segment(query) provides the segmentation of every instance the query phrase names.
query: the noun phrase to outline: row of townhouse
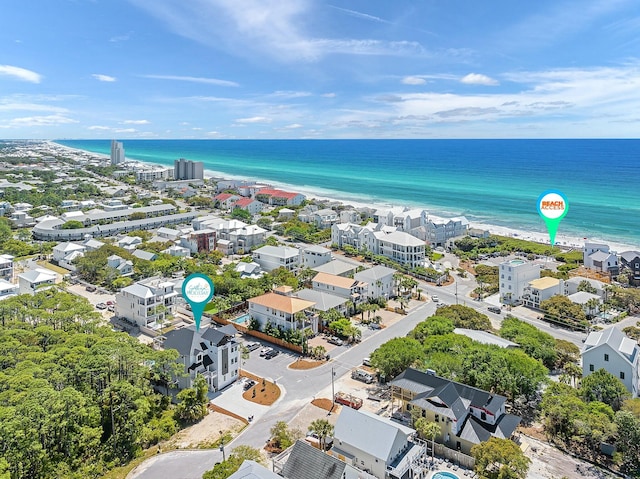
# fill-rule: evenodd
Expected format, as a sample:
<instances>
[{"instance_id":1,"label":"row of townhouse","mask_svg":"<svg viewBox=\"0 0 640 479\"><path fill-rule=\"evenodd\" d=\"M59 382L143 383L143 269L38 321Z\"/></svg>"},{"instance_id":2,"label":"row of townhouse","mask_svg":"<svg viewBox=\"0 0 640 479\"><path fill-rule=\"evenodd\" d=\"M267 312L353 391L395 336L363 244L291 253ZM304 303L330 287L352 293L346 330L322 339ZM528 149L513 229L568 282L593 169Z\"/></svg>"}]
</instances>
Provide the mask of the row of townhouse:
<instances>
[{"instance_id":1,"label":"row of townhouse","mask_svg":"<svg viewBox=\"0 0 640 479\"><path fill-rule=\"evenodd\" d=\"M426 253L425 242L406 232L397 230L395 227L384 225L380 223L370 223L364 226L355 224L335 224L332 228L332 243L342 248L346 245L359 249L365 249L376 255L382 255L410 268L425 266Z\"/></svg>"}]
</instances>

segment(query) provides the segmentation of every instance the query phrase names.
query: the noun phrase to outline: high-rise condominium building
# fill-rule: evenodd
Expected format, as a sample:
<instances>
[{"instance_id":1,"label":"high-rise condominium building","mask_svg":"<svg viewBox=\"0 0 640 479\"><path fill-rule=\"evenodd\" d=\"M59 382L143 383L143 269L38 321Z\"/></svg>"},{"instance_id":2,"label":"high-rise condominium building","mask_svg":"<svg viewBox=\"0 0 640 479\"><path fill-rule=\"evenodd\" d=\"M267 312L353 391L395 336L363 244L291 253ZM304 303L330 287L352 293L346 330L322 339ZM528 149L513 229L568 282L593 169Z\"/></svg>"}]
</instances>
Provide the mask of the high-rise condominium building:
<instances>
[{"instance_id":1,"label":"high-rise condominium building","mask_svg":"<svg viewBox=\"0 0 640 479\"><path fill-rule=\"evenodd\" d=\"M122 143L112 139L111 146L111 164L116 165L125 162L125 151Z\"/></svg>"},{"instance_id":2,"label":"high-rise condominium building","mask_svg":"<svg viewBox=\"0 0 640 479\"><path fill-rule=\"evenodd\" d=\"M204 179L204 173L203 162L199 162L186 159L182 158L174 161L174 179L179 180Z\"/></svg>"}]
</instances>

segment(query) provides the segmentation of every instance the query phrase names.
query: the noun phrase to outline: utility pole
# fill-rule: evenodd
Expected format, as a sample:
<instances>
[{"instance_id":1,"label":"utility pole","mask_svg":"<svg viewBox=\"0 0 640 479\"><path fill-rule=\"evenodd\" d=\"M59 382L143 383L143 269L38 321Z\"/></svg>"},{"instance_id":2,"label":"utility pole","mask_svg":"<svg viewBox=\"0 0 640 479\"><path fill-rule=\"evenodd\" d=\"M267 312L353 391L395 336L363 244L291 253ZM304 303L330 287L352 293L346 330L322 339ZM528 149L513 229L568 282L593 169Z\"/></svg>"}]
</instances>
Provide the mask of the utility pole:
<instances>
[{"instance_id":1,"label":"utility pole","mask_svg":"<svg viewBox=\"0 0 640 479\"><path fill-rule=\"evenodd\" d=\"M328 415L331 415L332 412L334 407L335 407L335 400L334 381L335 374L334 369L334 368L332 365L331 371L331 375L332 395L332 405L331 410L330 410Z\"/></svg>"},{"instance_id":2,"label":"utility pole","mask_svg":"<svg viewBox=\"0 0 640 479\"><path fill-rule=\"evenodd\" d=\"M457 280L454 280L455 284L455 291L456 305L458 305L458 297L457 284Z\"/></svg>"}]
</instances>

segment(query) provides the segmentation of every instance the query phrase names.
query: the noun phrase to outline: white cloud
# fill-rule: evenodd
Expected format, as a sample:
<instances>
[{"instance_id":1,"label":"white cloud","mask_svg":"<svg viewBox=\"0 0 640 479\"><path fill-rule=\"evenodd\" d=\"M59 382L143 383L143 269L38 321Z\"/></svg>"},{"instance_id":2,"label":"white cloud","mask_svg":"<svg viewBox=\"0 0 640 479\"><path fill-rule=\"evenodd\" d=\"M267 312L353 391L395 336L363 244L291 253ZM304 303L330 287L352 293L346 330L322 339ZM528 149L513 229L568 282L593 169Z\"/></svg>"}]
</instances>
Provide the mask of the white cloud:
<instances>
[{"instance_id":1,"label":"white cloud","mask_svg":"<svg viewBox=\"0 0 640 479\"><path fill-rule=\"evenodd\" d=\"M306 97L312 96L313 95L309 92L299 91L275 91L271 96L279 98L286 98L290 99Z\"/></svg>"},{"instance_id":2,"label":"white cloud","mask_svg":"<svg viewBox=\"0 0 640 479\"><path fill-rule=\"evenodd\" d=\"M328 98L334 98L338 95L335 94L337 93L331 92L323 94L322 95L323 97Z\"/></svg>"},{"instance_id":3,"label":"white cloud","mask_svg":"<svg viewBox=\"0 0 640 479\"><path fill-rule=\"evenodd\" d=\"M495 86L500 85L498 81L483 74L469 73L460 80L461 83L468 84L480 85L491 86Z\"/></svg>"},{"instance_id":4,"label":"white cloud","mask_svg":"<svg viewBox=\"0 0 640 479\"><path fill-rule=\"evenodd\" d=\"M415 42L389 42L376 40L316 38L304 29L313 15L316 4L310 0L194 0L187 2L177 2L170 0L129 0L164 22L173 32L214 48L225 49L235 55L251 56L258 51L262 57L274 58L282 62L315 61L328 54L404 55L410 53L421 52L421 47ZM365 18L360 12L348 11ZM378 17L366 16L370 21ZM210 28L213 23L217 28Z\"/></svg>"},{"instance_id":5,"label":"white cloud","mask_svg":"<svg viewBox=\"0 0 640 479\"><path fill-rule=\"evenodd\" d=\"M351 16L371 21L381 23L390 24L392 23L379 17L361 12L339 7L332 5L328 6L332 8L346 13Z\"/></svg>"},{"instance_id":6,"label":"white cloud","mask_svg":"<svg viewBox=\"0 0 640 479\"><path fill-rule=\"evenodd\" d=\"M137 130L133 128L127 128L125 129L115 129L114 131L117 133L135 133Z\"/></svg>"},{"instance_id":7,"label":"white cloud","mask_svg":"<svg viewBox=\"0 0 640 479\"><path fill-rule=\"evenodd\" d=\"M126 120L121 123L125 124L142 125L150 124L150 121L144 119L142 120Z\"/></svg>"},{"instance_id":8,"label":"white cloud","mask_svg":"<svg viewBox=\"0 0 640 479\"><path fill-rule=\"evenodd\" d=\"M65 124L77 123L79 122L63 115L48 115L46 116L36 116L17 118L10 120L10 125L13 126L27 127L38 126L55 126Z\"/></svg>"},{"instance_id":9,"label":"white cloud","mask_svg":"<svg viewBox=\"0 0 640 479\"><path fill-rule=\"evenodd\" d=\"M235 82L213 78L199 77L186 76L172 75L156 75L153 74L149 75L141 75L145 78L168 80L182 81L199 83L210 84L221 86L225 86L236 87L240 85Z\"/></svg>"},{"instance_id":10,"label":"white cloud","mask_svg":"<svg viewBox=\"0 0 640 479\"><path fill-rule=\"evenodd\" d=\"M254 117L235 119L236 123L246 124L261 123L270 123L272 120L269 118L262 116L254 116Z\"/></svg>"},{"instance_id":11,"label":"white cloud","mask_svg":"<svg viewBox=\"0 0 640 479\"><path fill-rule=\"evenodd\" d=\"M91 76L95 79L102 82L114 82L118 80L115 77L107 75L101 74L92 74Z\"/></svg>"},{"instance_id":12,"label":"white cloud","mask_svg":"<svg viewBox=\"0 0 640 479\"><path fill-rule=\"evenodd\" d=\"M44 112L67 113L68 111L66 108L35 103L27 102L13 101L9 99L0 99L0 111L33 111Z\"/></svg>"},{"instance_id":13,"label":"white cloud","mask_svg":"<svg viewBox=\"0 0 640 479\"><path fill-rule=\"evenodd\" d=\"M107 131L112 129L112 128L105 126L97 125L93 125L86 128L89 130L95 131L93 130L102 131Z\"/></svg>"},{"instance_id":14,"label":"white cloud","mask_svg":"<svg viewBox=\"0 0 640 479\"><path fill-rule=\"evenodd\" d=\"M296 123L295 123L283 127L283 129L291 130L296 129L303 128L303 125Z\"/></svg>"},{"instance_id":15,"label":"white cloud","mask_svg":"<svg viewBox=\"0 0 640 479\"><path fill-rule=\"evenodd\" d=\"M426 84L426 80L424 78L417 76L406 76L400 81L404 84L409 85L422 85Z\"/></svg>"},{"instance_id":16,"label":"white cloud","mask_svg":"<svg viewBox=\"0 0 640 479\"><path fill-rule=\"evenodd\" d=\"M8 65L0 65L0 75L8 76L13 77L20 80L36 84L41 82L42 76L35 72L19 67Z\"/></svg>"}]
</instances>

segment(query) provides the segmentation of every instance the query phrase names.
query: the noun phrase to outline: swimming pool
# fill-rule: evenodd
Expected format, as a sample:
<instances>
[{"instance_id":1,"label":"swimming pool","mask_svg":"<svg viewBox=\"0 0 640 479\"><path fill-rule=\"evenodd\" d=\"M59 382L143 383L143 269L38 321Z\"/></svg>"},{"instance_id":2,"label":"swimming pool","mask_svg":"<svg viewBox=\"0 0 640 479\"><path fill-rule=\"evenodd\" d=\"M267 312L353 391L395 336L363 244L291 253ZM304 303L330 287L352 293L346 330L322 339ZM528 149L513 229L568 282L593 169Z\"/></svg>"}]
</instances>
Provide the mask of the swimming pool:
<instances>
[{"instance_id":1,"label":"swimming pool","mask_svg":"<svg viewBox=\"0 0 640 479\"><path fill-rule=\"evenodd\" d=\"M446 471L442 471L434 474L431 479L459 479L458 476L452 473Z\"/></svg>"}]
</instances>

